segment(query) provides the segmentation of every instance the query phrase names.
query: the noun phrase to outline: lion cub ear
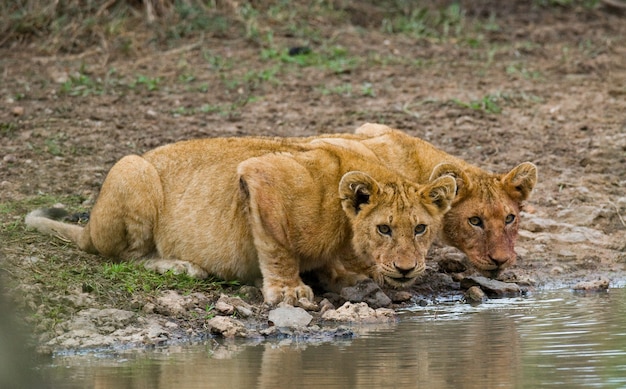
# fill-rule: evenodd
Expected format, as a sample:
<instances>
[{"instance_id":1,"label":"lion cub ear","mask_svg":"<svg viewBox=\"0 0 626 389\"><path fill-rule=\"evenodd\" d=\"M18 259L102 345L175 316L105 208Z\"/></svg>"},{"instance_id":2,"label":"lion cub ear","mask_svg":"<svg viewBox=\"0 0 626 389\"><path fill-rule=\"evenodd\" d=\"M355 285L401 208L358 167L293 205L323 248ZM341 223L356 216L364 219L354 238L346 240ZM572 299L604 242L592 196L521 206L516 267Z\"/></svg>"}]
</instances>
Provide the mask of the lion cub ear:
<instances>
[{"instance_id":1,"label":"lion cub ear","mask_svg":"<svg viewBox=\"0 0 626 389\"><path fill-rule=\"evenodd\" d=\"M436 165L431 174L429 181L433 182L432 181L440 177L448 175L453 177L456 181L456 190L455 194L460 197L462 197L471 190L473 183L469 177L462 168L457 165L453 163L446 162Z\"/></svg>"},{"instance_id":2,"label":"lion cub ear","mask_svg":"<svg viewBox=\"0 0 626 389\"><path fill-rule=\"evenodd\" d=\"M370 203L370 197L378 191L379 185L372 177L365 173L358 171L353 171L345 174L342 178L339 184L339 194L344 211L353 216L360 212L362 205Z\"/></svg>"},{"instance_id":3,"label":"lion cub ear","mask_svg":"<svg viewBox=\"0 0 626 389\"><path fill-rule=\"evenodd\" d=\"M502 177L501 181L505 190L510 197L519 202L526 200L530 195L538 179L537 167L532 163L528 162L524 162L513 169L508 173Z\"/></svg>"},{"instance_id":4,"label":"lion cub ear","mask_svg":"<svg viewBox=\"0 0 626 389\"><path fill-rule=\"evenodd\" d=\"M457 181L452 175L445 175L435 179L423 187L421 191L422 196L426 202L435 205L443 214L449 210L456 195L457 187Z\"/></svg>"}]
</instances>

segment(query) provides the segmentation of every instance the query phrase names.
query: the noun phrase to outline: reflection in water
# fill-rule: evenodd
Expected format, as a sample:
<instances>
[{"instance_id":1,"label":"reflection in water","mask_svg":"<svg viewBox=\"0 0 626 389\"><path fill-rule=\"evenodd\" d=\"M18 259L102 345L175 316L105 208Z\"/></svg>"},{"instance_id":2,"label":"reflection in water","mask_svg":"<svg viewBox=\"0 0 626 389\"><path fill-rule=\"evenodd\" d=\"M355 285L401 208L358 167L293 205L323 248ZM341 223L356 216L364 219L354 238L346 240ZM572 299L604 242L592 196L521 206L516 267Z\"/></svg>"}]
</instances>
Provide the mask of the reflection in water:
<instances>
[{"instance_id":1,"label":"reflection in water","mask_svg":"<svg viewBox=\"0 0 626 389\"><path fill-rule=\"evenodd\" d=\"M54 387L141 388L292 388L376 388L391 387L414 388L470 388L507 387L532 388L545 386L580 387L626 387L626 290L620 289L601 294L577 295L568 291L546 292L528 298L495 300L476 306L454 303L403 311L398 325L372 330L352 340L314 343L293 341L248 343L209 341L205 344L103 357L91 355L58 357L44 371L51 381L64 383Z\"/></svg>"}]
</instances>

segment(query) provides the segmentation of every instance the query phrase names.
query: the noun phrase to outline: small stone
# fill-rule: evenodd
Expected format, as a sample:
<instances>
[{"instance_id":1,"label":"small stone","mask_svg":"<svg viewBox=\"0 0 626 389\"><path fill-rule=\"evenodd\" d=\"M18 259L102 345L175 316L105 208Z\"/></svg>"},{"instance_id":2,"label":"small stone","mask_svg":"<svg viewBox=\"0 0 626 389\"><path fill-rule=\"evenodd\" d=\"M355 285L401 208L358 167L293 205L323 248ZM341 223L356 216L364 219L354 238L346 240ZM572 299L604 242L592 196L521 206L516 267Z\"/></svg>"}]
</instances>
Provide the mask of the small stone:
<instances>
[{"instance_id":1,"label":"small stone","mask_svg":"<svg viewBox=\"0 0 626 389\"><path fill-rule=\"evenodd\" d=\"M608 289L610 284L610 280L605 277L601 277L596 280L588 281L582 281L573 286L574 291L604 291Z\"/></svg>"},{"instance_id":2,"label":"small stone","mask_svg":"<svg viewBox=\"0 0 626 389\"><path fill-rule=\"evenodd\" d=\"M393 303L401 303L406 302L411 300L412 296L410 292L400 290L402 291L392 291L388 293L388 295L391 299Z\"/></svg>"},{"instance_id":3,"label":"small stone","mask_svg":"<svg viewBox=\"0 0 626 389\"><path fill-rule=\"evenodd\" d=\"M375 310L363 302L359 303L353 303L347 302L342 306L335 310L328 310L322 315L322 319L333 321L359 323L377 323L394 321L396 316L395 310L384 308L380 308Z\"/></svg>"},{"instance_id":4,"label":"small stone","mask_svg":"<svg viewBox=\"0 0 626 389\"><path fill-rule=\"evenodd\" d=\"M164 315L169 316L177 316L183 314L188 310L184 307L185 300L184 296L181 296L178 292L171 290L166 290L157 300L157 308L158 312Z\"/></svg>"},{"instance_id":5,"label":"small stone","mask_svg":"<svg viewBox=\"0 0 626 389\"><path fill-rule=\"evenodd\" d=\"M322 314L327 311L331 309L335 309L335 306L326 298L325 298L319 303L320 309L320 314Z\"/></svg>"},{"instance_id":6,"label":"small stone","mask_svg":"<svg viewBox=\"0 0 626 389\"><path fill-rule=\"evenodd\" d=\"M179 328L179 325L177 323L169 321L166 321L164 324L165 327L169 329L175 329Z\"/></svg>"},{"instance_id":7,"label":"small stone","mask_svg":"<svg viewBox=\"0 0 626 389\"><path fill-rule=\"evenodd\" d=\"M216 310L218 307L218 305L225 310L223 314L227 315L231 315L232 313L236 312L243 317L248 317L252 315L254 311L253 307L242 299L238 297L233 297L222 294L216 304ZM229 306L233 308L233 312L230 312Z\"/></svg>"},{"instance_id":8,"label":"small stone","mask_svg":"<svg viewBox=\"0 0 626 389\"><path fill-rule=\"evenodd\" d=\"M480 303L484 302L487 298L485 294L479 286L472 286L466 291L465 295L466 299L470 302L475 302Z\"/></svg>"},{"instance_id":9,"label":"small stone","mask_svg":"<svg viewBox=\"0 0 626 389\"><path fill-rule=\"evenodd\" d=\"M438 261L440 271L447 273L461 273L467 270L467 267L464 254L459 253L449 253L445 257Z\"/></svg>"},{"instance_id":10,"label":"small stone","mask_svg":"<svg viewBox=\"0 0 626 389\"><path fill-rule=\"evenodd\" d=\"M143 306L142 311L142 312L147 313L149 314L154 313L156 307L155 304L151 303L147 303Z\"/></svg>"},{"instance_id":11,"label":"small stone","mask_svg":"<svg viewBox=\"0 0 626 389\"><path fill-rule=\"evenodd\" d=\"M291 327L289 328L306 327L310 323L313 317L301 307L294 307L286 305L277 308L269 312L269 321L278 327Z\"/></svg>"},{"instance_id":12,"label":"small stone","mask_svg":"<svg viewBox=\"0 0 626 389\"><path fill-rule=\"evenodd\" d=\"M239 306L235 307L235 309L240 316L245 318L253 315L253 313L252 309L250 309L244 306Z\"/></svg>"},{"instance_id":13,"label":"small stone","mask_svg":"<svg viewBox=\"0 0 626 389\"><path fill-rule=\"evenodd\" d=\"M207 321L207 325L209 330L212 334L220 335L226 338L243 337L247 336L247 331L244 325L239 321L231 317L225 316L215 316Z\"/></svg>"},{"instance_id":14,"label":"small stone","mask_svg":"<svg viewBox=\"0 0 626 389\"><path fill-rule=\"evenodd\" d=\"M235 311L235 307L225 302L220 300L220 301L216 302L215 307L216 311L223 315L232 315Z\"/></svg>"},{"instance_id":15,"label":"small stone","mask_svg":"<svg viewBox=\"0 0 626 389\"><path fill-rule=\"evenodd\" d=\"M3 157L3 161L9 163L13 163L17 162L17 158L15 155L11 154L8 154Z\"/></svg>"},{"instance_id":16,"label":"small stone","mask_svg":"<svg viewBox=\"0 0 626 389\"><path fill-rule=\"evenodd\" d=\"M13 107L11 111L14 116L21 116L23 115L25 111L24 107L18 106L14 107Z\"/></svg>"},{"instance_id":17,"label":"small stone","mask_svg":"<svg viewBox=\"0 0 626 389\"><path fill-rule=\"evenodd\" d=\"M351 287L346 287L342 289L340 294L342 298L350 302L356 303L357 302L364 302L374 308L385 307L390 305L392 301L380 288L373 280L368 279L363 281L362 281Z\"/></svg>"},{"instance_id":18,"label":"small stone","mask_svg":"<svg viewBox=\"0 0 626 389\"><path fill-rule=\"evenodd\" d=\"M255 302L259 303L263 301L263 297L262 293L260 289L254 286L248 285L243 285L238 289L238 294L246 299L246 301Z\"/></svg>"},{"instance_id":19,"label":"small stone","mask_svg":"<svg viewBox=\"0 0 626 389\"><path fill-rule=\"evenodd\" d=\"M482 276L474 276L465 277L461 282L461 288L468 289L474 286L479 286L489 297L499 297L516 296L521 294L521 289L517 284L504 282L492 279Z\"/></svg>"},{"instance_id":20,"label":"small stone","mask_svg":"<svg viewBox=\"0 0 626 389\"><path fill-rule=\"evenodd\" d=\"M313 302L312 302L306 298L300 298L298 301L297 305L302 308L308 311L315 311L319 310L319 306Z\"/></svg>"},{"instance_id":21,"label":"small stone","mask_svg":"<svg viewBox=\"0 0 626 389\"><path fill-rule=\"evenodd\" d=\"M145 113L147 119L155 119L157 117L157 113L154 110L150 109L146 111L146 115Z\"/></svg>"},{"instance_id":22,"label":"small stone","mask_svg":"<svg viewBox=\"0 0 626 389\"><path fill-rule=\"evenodd\" d=\"M564 273L565 269L561 266L555 266L551 268L550 271L549 271L552 276L559 275L563 273Z\"/></svg>"}]
</instances>

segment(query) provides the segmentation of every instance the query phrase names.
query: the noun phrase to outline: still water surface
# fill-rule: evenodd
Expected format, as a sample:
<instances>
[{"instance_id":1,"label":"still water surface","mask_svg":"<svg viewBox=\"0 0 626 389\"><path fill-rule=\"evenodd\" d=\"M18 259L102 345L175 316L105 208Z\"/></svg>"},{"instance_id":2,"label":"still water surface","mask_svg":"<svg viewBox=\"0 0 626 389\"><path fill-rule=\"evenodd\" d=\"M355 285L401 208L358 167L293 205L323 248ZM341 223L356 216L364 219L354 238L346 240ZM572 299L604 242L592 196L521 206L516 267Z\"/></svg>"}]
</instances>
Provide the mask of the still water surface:
<instances>
[{"instance_id":1,"label":"still water surface","mask_svg":"<svg viewBox=\"0 0 626 389\"><path fill-rule=\"evenodd\" d=\"M613 289L608 292L582 295L567 291L540 292L528 297L495 300L476 306L452 302L403 310L398 323L379 327L362 327L356 339L312 342L289 340L278 342L251 343L210 340L202 344L171 347L165 349L110 355L79 355L54 357L51 365L43 367L42 374L57 388L324 388L535 388L550 387L573 388L593 387L602 388L626 388L626 289Z\"/></svg>"}]
</instances>

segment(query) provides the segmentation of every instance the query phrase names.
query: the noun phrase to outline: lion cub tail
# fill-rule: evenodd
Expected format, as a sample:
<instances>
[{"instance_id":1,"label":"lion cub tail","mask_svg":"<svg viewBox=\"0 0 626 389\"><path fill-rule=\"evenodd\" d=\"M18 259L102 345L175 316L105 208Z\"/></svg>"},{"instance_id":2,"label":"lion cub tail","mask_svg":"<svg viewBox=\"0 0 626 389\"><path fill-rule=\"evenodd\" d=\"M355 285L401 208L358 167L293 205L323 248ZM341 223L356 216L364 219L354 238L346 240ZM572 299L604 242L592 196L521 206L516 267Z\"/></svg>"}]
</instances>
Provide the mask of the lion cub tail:
<instances>
[{"instance_id":1,"label":"lion cub tail","mask_svg":"<svg viewBox=\"0 0 626 389\"><path fill-rule=\"evenodd\" d=\"M25 223L28 227L33 228L42 233L54 236L62 240L72 242L76 244L83 250L87 250L89 247L82 247L81 241L84 235L84 227L60 221L59 220L68 216L68 212L61 208L41 208L30 212L25 218Z\"/></svg>"}]
</instances>

